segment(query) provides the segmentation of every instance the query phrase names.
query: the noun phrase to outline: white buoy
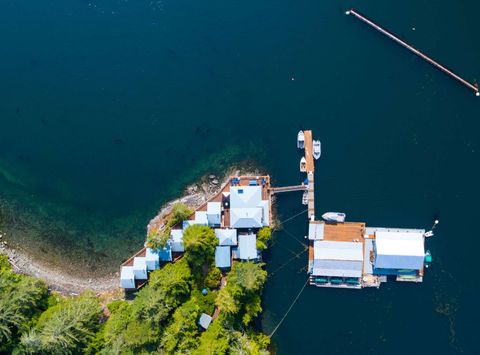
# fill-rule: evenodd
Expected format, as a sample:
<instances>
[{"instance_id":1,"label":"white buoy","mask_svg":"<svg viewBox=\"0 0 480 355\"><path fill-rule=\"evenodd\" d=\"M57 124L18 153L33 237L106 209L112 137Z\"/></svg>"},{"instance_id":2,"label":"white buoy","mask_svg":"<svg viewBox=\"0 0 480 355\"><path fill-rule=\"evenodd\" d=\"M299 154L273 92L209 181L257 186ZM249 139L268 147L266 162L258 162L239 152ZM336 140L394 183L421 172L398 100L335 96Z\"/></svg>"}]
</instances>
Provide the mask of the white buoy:
<instances>
[{"instance_id":1,"label":"white buoy","mask_svg":"<svg viewBox=\"0 0 480 355\"><path fill-rule=\"evenodd\" d=\"M480 97L480 92L478 90L476 93L477 98L479 95Z\"/></svg>"},{"instance_id":2,"label":"white buoy","mask_svg":"<svg viewBox=\"0 0 480 355\"><path fill-rule=\"evenodd\" d=\"M345 13L346 15L350 15L350 11L348 9Z\"/></svg>"}]
</instances>

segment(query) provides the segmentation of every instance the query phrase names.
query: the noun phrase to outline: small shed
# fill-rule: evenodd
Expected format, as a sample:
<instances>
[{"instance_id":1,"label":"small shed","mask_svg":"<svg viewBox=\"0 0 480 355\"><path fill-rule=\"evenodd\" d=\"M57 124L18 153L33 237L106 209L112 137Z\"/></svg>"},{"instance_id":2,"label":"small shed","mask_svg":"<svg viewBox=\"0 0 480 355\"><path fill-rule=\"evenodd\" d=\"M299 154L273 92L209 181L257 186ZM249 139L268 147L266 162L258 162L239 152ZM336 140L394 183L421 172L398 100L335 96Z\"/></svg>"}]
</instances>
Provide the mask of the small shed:
<instances>
[{"instance_id":1,"label":"small shed","mask_svg":"<svg viewBox=\"0 0 480 355\"><path fill-rule=\"evenodd\" d=\"M219 241L219 245L223 246L227 245L229 246L233 246L237 245L237 230L235 229L215 229L215 234Z\"/></svg>"},{"instance_id":2,"label":"small shed","mask_svg":"<svg viewBox=\"0 0 480 355\"><path fill-rule=\"evenodd\" d=\"M208 329L209 326L212 321L212 317L210 315L203 313L202 313L199 320L198 324L204 329Z\"/></svg>"},{"instance_id":3,"label":"small shed","mask_svg":"<svg viewBox=\"0 0 480 355\"><path fill-rule=\"evenodd\" d=\"M183 235L183 230L179 229L172 229L171 232L171 248L172 252L184 252Z\"/></svg>"},{"instance_id":4,"label":"small shed","mask_svg":"<svg viewBox=\"0 0 480 355\"><path fill-rule=\"evenodd\" d=\"M158 252L155 250L150 248L146 248L146 257L145 255L147 269L148 271L152 271L158 269L159 267L159 262L160 260Z\"/></svg>"},{"instance_id":5,"label":"small shed","mask_svg":"<svg viewBox=\"0 0 480 355\"><path fill-rule=\"evenodd\" d=\"M135 279L142 280L146 280L148 277L147 273L146 258L144 257L135 257L134 260L133 267L133 271Z\"/></svg>"},{"instance_id":6,"label":"small shed","mask_svg":"<svg viewBox=\"0 0 480 355\"><path fill-rule=\"evenodd\" d=\"M221 202L208 202L207 205L207 215L208 225L211 226L219 226L221 223Z\"/></svg>"},{"instance_id":7,"label":"small shed","mask_svg":"<svg viewBox=\"0 0 480 355\"><path fill-rule=\"evenodd\" d=\"M238 244L237 257L242 260L256 260L258 257L258 253L256 247L256 234L247 234L243 235L238 235Z\"/></svg>"},{"instance_id":8,"label":"small shed","mask_svg":"<svg viewBox=\"0 0 480 355\"><path fill-rule=\"evenodd\" d=\"M231 266L231 257L230 246L217 246L215 252L215 266L222 269L223 268L230 268Z\"/></svg>"},{"instance_id":9,"label":"small shed","mask_svg":"<svg viewBox=\"0 0 480 355\"><path fill-rule=\"evenodd\" d=\"M132 266L122 266L121 269L120 283L120 287L126 289L135 289L135 279Z\"/></svg>"}]
</instances>

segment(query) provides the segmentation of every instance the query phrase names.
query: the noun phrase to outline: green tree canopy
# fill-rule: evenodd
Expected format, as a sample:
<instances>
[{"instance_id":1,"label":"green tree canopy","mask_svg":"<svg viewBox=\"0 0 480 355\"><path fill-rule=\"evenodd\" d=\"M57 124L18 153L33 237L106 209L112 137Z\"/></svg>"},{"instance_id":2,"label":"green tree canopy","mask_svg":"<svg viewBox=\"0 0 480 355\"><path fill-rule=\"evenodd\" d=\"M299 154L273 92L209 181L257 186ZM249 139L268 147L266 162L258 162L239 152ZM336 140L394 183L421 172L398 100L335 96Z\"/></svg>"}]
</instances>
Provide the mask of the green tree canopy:
<instances>
[{"instance_id":1,"label":"green tree canopy","mask_svg":"<svg viewBox=\"0 0 480 355\"><path fill-rule=\"evenodd\" d=\"M84 349L88 342L92 340L100 326L99 322L102 314L102 311L98 301L94 295L90 294L86 294L80 297L68 298L63 300L55 306L51 307L41 315L38 322L31 331L22 335L19 347L20 350L29 353L71 354L80 352Z\"/></svg>"},{"instance_id":2,"label":"green tree canopy","mask_svg":"<svg viewBox=\"0 0 480 355\"><path fill-rule=\"evenodd\" d=\"M170 217L168 221L168 227L172 227L178 223L183 221L187 219L193 212L193 210L186 205L182 203L175 203L172 207L172 211Z\"/></svg>"},{"instance_id":3,"label":"green tree canopy","mask_svg":"<svg viewBox=\"0 0 480 355\"><path fill-rule=\"evenodd\" d=\"M183 239L185 250L185 255L192 268L199 268L206 264L208 265L212 263L214 259L215 248L218 243L218 240L213 230L207 226L193 225L184 230Z\"/></svg>"},{"instance_id":4,"label":"green tree canopy","mask_svg":"<svg viewBox=\"0 0 480 355\"><path fill-rule=\"evenodd\" d=\"M6 256L0 254L0 352L5 352L10 351L17 341L19 336L30 328L34 323L40 312L47 308L47 301L48 297L46 284L42 281L34 278L12 272L10 265Z\"/></svg>"},{"instance_id":5,"label":"green tree canopy","mask_svg":"<svg viewBox=\"0 0 480 355\"><path fill-rule=\"evenodd\" d=\"M267 249L267 244L270 239L271 239L272 235L272 229L269 227L263 227L258 231L257 236L257 241L256 245L257 249L261 251Z\"/></svg>"}]
</instances>

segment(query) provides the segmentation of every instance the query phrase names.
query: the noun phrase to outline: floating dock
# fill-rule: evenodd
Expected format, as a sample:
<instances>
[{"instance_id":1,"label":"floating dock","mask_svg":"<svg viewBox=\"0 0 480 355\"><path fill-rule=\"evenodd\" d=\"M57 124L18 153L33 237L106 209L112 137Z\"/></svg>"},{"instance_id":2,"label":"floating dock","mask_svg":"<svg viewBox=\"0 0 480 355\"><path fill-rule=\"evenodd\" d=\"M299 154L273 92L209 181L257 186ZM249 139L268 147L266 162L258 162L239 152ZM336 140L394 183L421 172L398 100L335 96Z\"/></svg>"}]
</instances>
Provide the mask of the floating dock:
<instances>
[{"instance_id":1,"label":"floating dock","mask_svg":"<svg viewBox=\"0 0 480 355\"><path fill-rule=\"evenodd\" d=\"M480 96L479 88L477 84L473 84L467 81L444 66L440 64L428 56L399 38L389 31L373 22L353 9L349 9L351 10L346 11L346 15L352 15L356 18L367 24L381 33L393 40L397 43L406 48L418 56L434 66L443 72L461 83L470 89L473 90L476 96Z\"/></svg>"},{"instance_id":2,"label":"floating dock","mask_svg":"<svg viewBox=\"0 0 480 355\"><path fill-rule=\"evenodd\" d=\"M394 277L398 281L422 282L424 271L426 254L424 247L426 232L422 229L388 228L367 227L365 222L336 222L320 221L315 219L314 198L314 166L312 136L312 131L306 130L304 134L305 139L304 146L306 165L308 201L308 264L309 284L318 287L361 289L365 287L379 287L381 283L387 281L387 276Z\"/></svg>"}]
</instances>

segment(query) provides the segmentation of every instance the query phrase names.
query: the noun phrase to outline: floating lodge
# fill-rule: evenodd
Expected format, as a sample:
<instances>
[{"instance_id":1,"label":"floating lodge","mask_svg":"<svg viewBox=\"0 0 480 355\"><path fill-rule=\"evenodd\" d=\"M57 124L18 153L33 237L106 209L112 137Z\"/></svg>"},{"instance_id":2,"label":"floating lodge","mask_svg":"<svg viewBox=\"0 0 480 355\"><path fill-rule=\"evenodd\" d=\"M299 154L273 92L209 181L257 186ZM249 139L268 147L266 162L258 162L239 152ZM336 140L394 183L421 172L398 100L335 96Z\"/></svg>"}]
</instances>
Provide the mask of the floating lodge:
<instances>
[{"instance_id":1,"label":"floating lodge","mask_svg":"<svg viewBox=\"0 0 480 355\"><path fill-rule=\"evenodd\" d=\"M315 219L314 188L314 159L320 158L320 142L312 139L312 131L300 131L297 137L297 147L305 151L300 161L300 171L306 173L307 177L301 185L281 187L271 187L269 176L233 176L222 186L219 192L202 205L186 220L172 227L168 244L160 250L144 248L122 264L120 286L127 290L136 290L147 282L148 273L180 258L184 252L183 233L189 226L197 224L212 227L218 239L218 245L215 252L215 265L225 271L230 268L234 259L242 261L259 260L261 256L256 247L256 236L259 229L272 224L272 194L295 191L303 191L302 203L307 205L308 219L308 270L310 286L359 289L365 287L377 287L389 277L401 281L422 282L425 268L431 260L430 252L425 252L425 238L434 234L421 229L367 227L364 222L345 222L345 214L333 212L325 213L322 221Z\"/></svg>"}]
</instances>

